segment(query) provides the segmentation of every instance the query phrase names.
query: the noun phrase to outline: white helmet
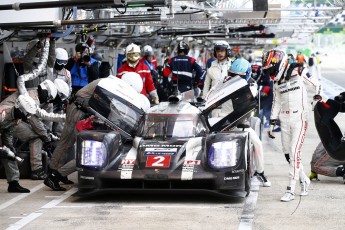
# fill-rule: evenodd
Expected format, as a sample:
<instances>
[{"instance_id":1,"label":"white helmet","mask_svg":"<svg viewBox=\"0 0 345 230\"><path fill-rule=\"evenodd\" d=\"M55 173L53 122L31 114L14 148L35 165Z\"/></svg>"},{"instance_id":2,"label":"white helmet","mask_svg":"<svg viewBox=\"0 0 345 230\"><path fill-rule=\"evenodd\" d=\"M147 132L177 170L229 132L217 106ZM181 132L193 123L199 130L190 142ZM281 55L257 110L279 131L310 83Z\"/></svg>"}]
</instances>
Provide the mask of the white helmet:
<instances>
[{"instance_id":1,"label":"white helmet","mask_svg":"<svg viewBox=\"0 0 345 230\"><path fill-rule=\"evenodd\" d=\"M126 55L127 61L134 63L138 61L140 58L140 47L137 45L133 43L132 43L126 47Z\"/></svg>"},{"instance_id":2,"label":"white helmet","mask_svg":"<svg viewBox=\"0 0 345 230\"><path fill-rule=\"evenodd\" d=\"M57 89L55 85L52 81L47 79L48 80L43 81L39 86L40 86L42 90L47 90L48 94L48 100L54 100L57 94Z\"/></svg>"},{"instance_id":3,"label":"white helmet","mask_svg":"<svg viewBox=\"0 0 345 230\"><path fill-rule=\"evenodd\" d=\"M152 47L149 45L147 45L143 47L143 55L146 56L154 56L154 53Z\"/></svg>"},{"instance_id":4,"label":"white helmet","mask_svg":"<svg viewBox=\"0 0 345 230\"><path fill-rule=\"evenodd\" d=\"M141 109L145 112L149 109L151 105L150 106L150 102L149 100L145 95L141 94L138 95L141 103Z\"/></svg>"},{"instance_id":5,"label":"white helmet","mask_svg":"<svg viewBox=\"0 0 345 230\"><path fill-rule=\"evenodd\" d=\"M127 72L120 78L123 80L133 87L139 94L143 89L143 81L141 77L138 73L132 72Z\"/></svg>"},{"instance_id":6,"label":"white helmet","mask_svg":"<svg viewBox=\"0 0 345 230\"><path fill-rule=\"evenodd\" d=\"M37 105L34 99L29 96L19 95L15 102L15 106L17 109L18 107L20 111L26 115L31 114L36 114L37 109Z\"/></svg>"},{"instance_id":7,"label":"white helmet","mask_svg":"<svg viewBox=\"0 0 345 230\"><path fill-rule=\"evenodd\" d=\"M57 48L55 49L56 57L56 61L58 65L66 65L68 60L68 54L66 50L62 48Z\"/></svg>"},{"instance_id":8,"label":"white helmet","mask_svg":"<svg viewBox=\"0 0 345 230\"><path fill-rule=\"evenodd\" d=\"M67 83L61 79L56 79L55 78L54 83L57 89L57 93L61 99L62 101L67 99L70 95L70 89Z\"/></svg>"}]
</instances>

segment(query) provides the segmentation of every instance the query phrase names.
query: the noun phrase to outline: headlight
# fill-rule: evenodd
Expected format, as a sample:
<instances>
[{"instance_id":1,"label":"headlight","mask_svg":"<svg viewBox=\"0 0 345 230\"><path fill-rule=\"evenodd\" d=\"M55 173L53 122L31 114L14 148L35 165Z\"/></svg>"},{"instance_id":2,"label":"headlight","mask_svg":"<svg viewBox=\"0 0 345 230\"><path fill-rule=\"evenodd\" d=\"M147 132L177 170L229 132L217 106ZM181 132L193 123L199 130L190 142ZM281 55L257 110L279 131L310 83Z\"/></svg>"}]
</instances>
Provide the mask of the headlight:
<instances>
[{"instance_id":1,"label":"headlight","mask_svg":"<svg viewBox=\"0 0 345 230\"><path fill-rule=\"evenodd\" d=\"M236 165L239 157L240 151L240 140L232 140L230 141L226 141L213 143L210 148L208 152L208 163L210 167L217 169L232 167Z\"/></svg>"},{"instance_id":2,"label":"headlight","mask_svg":"<svg viewBox=\"0 0 345 230\"><path fill-rule=\"evenodd\" d=\"M106 161L106 147L104 143L102 142L95 141L91 140L86 140L82 142L82 152L80 160L80 164L84 166L88 166L99 167L103 165Z\"/></svg>"}]
</instances>

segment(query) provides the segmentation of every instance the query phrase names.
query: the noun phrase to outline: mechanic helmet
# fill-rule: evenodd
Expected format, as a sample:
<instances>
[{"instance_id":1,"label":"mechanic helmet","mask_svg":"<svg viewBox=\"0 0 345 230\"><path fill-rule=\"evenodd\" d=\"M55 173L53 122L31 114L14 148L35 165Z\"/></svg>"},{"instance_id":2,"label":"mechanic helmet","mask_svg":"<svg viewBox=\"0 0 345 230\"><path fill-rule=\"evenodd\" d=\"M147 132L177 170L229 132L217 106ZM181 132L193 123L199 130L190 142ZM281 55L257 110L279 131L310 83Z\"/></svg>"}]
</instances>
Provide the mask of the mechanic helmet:
<instances>
[{"instance_id":1,"label":"mechanic helmet","mask_svg":"<svg viewBox=\"0 0 345 230\"><path fill-rule=\"evenodd\" d=\"M180 41L178 45L178 54L181 54L179 53L184 52L184 53L186 56L189 52L189 48L188 44L183 41Z\"/></svg>"},{"instance_id":2,"label":"mechanic helmet","mask_svg":"<svg viewBox=\"0 0 345 230\"><path fill-rule=\"evenodd\" d=\"M52 81L47 79L48 80L43 81L38 87L38 94L40 102L41 103L45 103L55 99L55 98L57 95L57 89L55 85Z\"/></svg>"},{"instance_id":3,"label":"mechanic helmet","mask_svg":"<svg viewBox=\"0 0 345 230\"><path fill-rule=\"evenodd\" d=\"M141 77L138 73L132 72L127 72L120 78L126 82L131 86L139 93L143 90L143 81Z\"/></svg>"},{"instance_id":4,"label":"mechanic helmet","mask_svg":"<svg viewBox=\"0 0 345 230\"><path fill-rule=\"evenodd\" d=\"M140 57L140 52L141 54L140 48L139 46L133 43L130 43L126 48L126 58L128 63L135 64L139 61Z\"/></svg>"},{"instance_id":5,"label":"mechanic helmet","mask_svg":"<svg viewBox=\"0 0 345 230\"><path fill-rule=\"evenodd\" d=\"M148 98L144 95L143 94L139 94L140 101L141 105L141 109L145 112L150 108L150 102Z\"/></svg>"},{"instance_id":6,"label":"mechanic helmet","mask_svg":"<svg viewBox=\"0 0 345 230\"><path fill-rule=\"evenodd\" d=\"M55 79L54 82L55 85L57 90L57 94L61 100L62 101L66 100L70 95L70 89L68 85L64 80L60 79Z\"/></svg>"},{"instance_id":7,"label":"mechanic helmet","mask_svg":"<svg viewBox=\"0 0 345 230\"><path fill-rule=\"evenodd\" d=\"M228 71L228 75L232 77L237 76L237 75L247 80L250 78L251 72L251 66L249 62L246 59L242 58L237 58L231 65L231 66Z\"/></svg>"},{"instance_id":8,"label":"mechanic helmet","mask_svg":"<svg viewBox=\"0 0 345 230\"><path fill-rule=\"evenodd\" d=\"M15 107L17 108L23 113L27 116L27 115L32 114L36 114L37 109L37 105L34 99L29 96L19 95L15 102Z\"/></svg>"},{"instance_id":9,"label":"mechanic helmet","mask_svg":"<svg viewBox=\"0 0 345 230\"><path fill-rule=\"evenodd\" d=\"M284 51L274 49L267 52L263 55L262 62L262 69L264 74L269 74L269 76L274 78L275 81L278 81L283 73L284 69L287 65L287 56Z\"/></svg>"},{"instance_id":10,"label":"mechanic helmet","mask_svg":"<svg viewBox=\"0 0 345 230\"><path fill-rule=\"evenodd\" d=\"M68 59L68 54L66 50L62 48L56 48L55 51L56 54L56 58L54 68L57 70L62 70L67 63Z\"/></svg>"},{"instance_id":11,"label":"mechanic helmet","mask_svg":"<svg viewBox=\"0 0 345 230\"><path fill-rule=\"evenodd\" d=\"M230 54L230 47L228 43L229 42L223 41L217 41L216 43L215 41L214 48L214 52L213 54L215 58L216 56L216 50L225 49L226 51L226 56L228 57Z\"/></svg>"},{"instance_id":12,"label":"mechanic helmet","mask_svg":"<svg viewBox=\"0 0 345 230\"><path fill-rule=\"evenodd\" d=\"M144 56L154 56L154 53L152 47L149 45L145 45L143 48L143 52Z\"/></svg>"}]
</instances>

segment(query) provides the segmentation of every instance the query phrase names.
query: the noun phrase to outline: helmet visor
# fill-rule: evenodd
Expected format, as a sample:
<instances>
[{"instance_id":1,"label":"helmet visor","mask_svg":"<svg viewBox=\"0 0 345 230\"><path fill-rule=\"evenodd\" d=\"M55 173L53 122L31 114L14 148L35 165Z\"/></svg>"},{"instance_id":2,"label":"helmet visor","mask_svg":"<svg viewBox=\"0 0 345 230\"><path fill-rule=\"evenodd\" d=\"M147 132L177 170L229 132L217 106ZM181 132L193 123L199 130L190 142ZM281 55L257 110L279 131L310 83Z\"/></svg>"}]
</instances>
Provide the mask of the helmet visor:
<instances>
[{"instance_id":1,"label":"helmet visor","mask_svg":"<svg viewBox=\"0 0 345 230\"><path fill-rule=\"evenodd\" d=\"M132 53L127 53L127 59L134 62L138 60L140 57L140 53L134 52Z\"/></svg>"}]
</instances>

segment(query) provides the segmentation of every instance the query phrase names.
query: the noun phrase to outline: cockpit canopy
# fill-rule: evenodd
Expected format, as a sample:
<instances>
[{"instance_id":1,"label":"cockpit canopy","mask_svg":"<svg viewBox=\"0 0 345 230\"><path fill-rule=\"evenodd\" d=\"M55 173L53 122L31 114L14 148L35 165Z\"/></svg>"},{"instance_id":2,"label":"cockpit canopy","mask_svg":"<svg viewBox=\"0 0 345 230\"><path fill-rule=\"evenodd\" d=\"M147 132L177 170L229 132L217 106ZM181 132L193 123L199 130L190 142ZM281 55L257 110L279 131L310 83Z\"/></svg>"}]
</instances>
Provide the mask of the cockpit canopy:
<instances>
[{"instance_id":1,"label":"cockpit canopy","mask_svg":"<svg viewBox=\"0 0 345 230\"><path fill-rule=\"evenodd\" d=\"M152 113L150 114L146 114L144 121L142 125L142 132L140 136L144 138L151 139L162 139L164 140L168 138L187 138L203 136L205 135L206 130L205 126L200 118L198 114L164 114Z\"/></svg>"}]
</instances>

